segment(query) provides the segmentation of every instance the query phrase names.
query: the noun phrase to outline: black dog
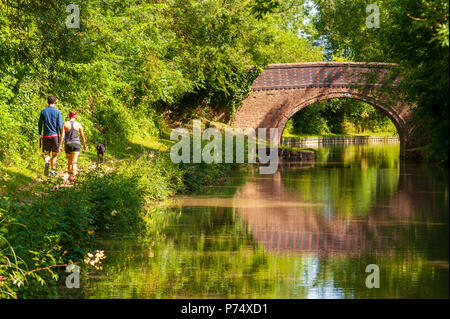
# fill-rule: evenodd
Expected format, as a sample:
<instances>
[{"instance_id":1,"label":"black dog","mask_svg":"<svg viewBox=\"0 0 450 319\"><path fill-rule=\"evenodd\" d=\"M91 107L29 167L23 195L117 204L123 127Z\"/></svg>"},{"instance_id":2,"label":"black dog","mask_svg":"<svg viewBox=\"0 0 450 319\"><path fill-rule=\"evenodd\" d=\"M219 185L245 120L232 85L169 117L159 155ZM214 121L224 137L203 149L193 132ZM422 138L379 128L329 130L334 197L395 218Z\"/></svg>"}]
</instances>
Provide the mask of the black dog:
<instances>
[{"instance_id":1,"label":"black dog","mask_svg":"<svg viewBox=\"0 0 450 319\"><path fill-rule=\"evenodd\" d=\"M106 149L105 145L103 144L98 144L97 147L97 158L99 163L103 163L104 161L104 156Z\"/></svg>"}]
</instances>

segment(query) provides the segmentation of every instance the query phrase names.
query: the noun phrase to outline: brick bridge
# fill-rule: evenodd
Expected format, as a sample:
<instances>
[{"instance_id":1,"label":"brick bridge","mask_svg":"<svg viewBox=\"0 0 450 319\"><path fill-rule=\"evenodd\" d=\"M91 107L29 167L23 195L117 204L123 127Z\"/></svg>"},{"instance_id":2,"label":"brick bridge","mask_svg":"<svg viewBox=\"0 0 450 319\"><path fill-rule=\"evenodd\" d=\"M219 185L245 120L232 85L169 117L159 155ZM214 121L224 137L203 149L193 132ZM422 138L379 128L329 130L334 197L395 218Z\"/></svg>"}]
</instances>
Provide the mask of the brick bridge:
<instances>
[{"instance_id":1,"label":"brick bridge","mask_svg":"<svg viewBox=\"0 0 450 319\"><path fill-rule=\"evenodd\" d=\"M396 88L398 84L398 78L392 71L395 65L384 63L321 62L319 63L306 63L274 64L270 65L257 77L252 86L249 94L237 111L232 122L233 127L248 128L278 128L278 139L281 143L282 134L288 120L297 112L303 108L318 101L336 98L350 98L360 100L368 103L383 111L392 121L396 127L400 137L402 156L404 151L415 146L411 137L412 130L411 119L411 106L400 99Z\"/></svg>"}]
</instances>

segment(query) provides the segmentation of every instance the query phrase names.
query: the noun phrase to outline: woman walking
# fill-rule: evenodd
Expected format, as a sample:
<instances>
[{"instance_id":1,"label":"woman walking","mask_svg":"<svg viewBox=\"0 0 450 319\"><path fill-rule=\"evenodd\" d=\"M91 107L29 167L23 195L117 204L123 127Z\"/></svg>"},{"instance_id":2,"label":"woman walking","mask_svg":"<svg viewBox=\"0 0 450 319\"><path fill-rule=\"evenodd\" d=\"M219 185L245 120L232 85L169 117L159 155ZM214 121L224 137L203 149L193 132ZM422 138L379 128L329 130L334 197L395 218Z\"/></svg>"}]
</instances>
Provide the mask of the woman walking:
<instances>
[{"instance_id":1,"label":"woman walking","mask_svg":"<svg viewBox=\"0 0 450 319\"><path fill-rule=\"evenodd\" d=\"M87 151L86 150L86 142L85 137L82 126L79 122L76 121L77 115L76 111L70 111L69 116L70 120L65 122L62 129L60 141L61 141L60 147L60 151L62 151L62 143L65 143L65 151L68 162L68 167L69 181L73 183L75 180L75 176L77 173L77 162L79 154L81 148L80 137L81 137L83 144L83 152Z\"/></svg>"}]
</instances>

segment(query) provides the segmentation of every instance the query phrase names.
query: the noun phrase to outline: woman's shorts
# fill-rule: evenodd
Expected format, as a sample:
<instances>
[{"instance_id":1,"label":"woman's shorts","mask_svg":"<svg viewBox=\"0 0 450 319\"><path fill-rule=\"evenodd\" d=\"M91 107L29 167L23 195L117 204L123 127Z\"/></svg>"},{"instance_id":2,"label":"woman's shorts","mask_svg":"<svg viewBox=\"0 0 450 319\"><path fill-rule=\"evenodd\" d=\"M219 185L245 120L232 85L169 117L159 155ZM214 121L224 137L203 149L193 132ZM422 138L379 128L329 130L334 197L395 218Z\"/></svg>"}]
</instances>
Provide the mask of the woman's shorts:
<instances>
[{"instance_id":1,"label":"woman's shorts","mask_svg":"<svg viewBox=\"0 0 450 319\"><path fill-rule=\"evenodd\" d=\"M65 144L65 153L68 154L72 154L74 152L80 152L81 146L80 144Z\"/></svg>"}]
</instances>

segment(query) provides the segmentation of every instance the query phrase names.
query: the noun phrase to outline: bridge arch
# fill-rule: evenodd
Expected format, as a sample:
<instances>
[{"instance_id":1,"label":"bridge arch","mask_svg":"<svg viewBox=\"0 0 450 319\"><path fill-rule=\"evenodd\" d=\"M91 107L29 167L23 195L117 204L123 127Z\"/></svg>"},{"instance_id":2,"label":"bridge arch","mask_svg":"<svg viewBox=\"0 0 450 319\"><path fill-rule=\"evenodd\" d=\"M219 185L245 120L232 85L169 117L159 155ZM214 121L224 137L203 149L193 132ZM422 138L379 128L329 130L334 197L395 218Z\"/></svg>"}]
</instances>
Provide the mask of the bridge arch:
<instances>
[{"instance_id":1,"label":"bridge arch","mask_svg":"<svg viewBox=\"0 0 450 319\"><path fill-rule=\"evenodd\" d=\"M404 154L405 149L413 147L410 137L412 131L411 118L411 105L402 100L397 88L400 81L393 71L395 64L376 63L321 62L323 63L302 63L269 65L255 80L247 97L238 109L231 122L234 127L247 128L278 128L279 142L287 121L297 112L307 106L320 101L335 98L350 98L366 102L381 110L389 117L396 127L401 141L401 153Z\"/></svg>"},{"instance_id":2,"label":"bridge arch","mask_svg":"<svg viewBox=\"0 0 450 319\"><path fill-rule=\"evenodd\" d=\"M360 94L359 92L351 92L350 90L346 92L337 92L331 91L302 101L291 109L288 112L285 116L280 117L278 121L275 125L278 129L279 135L278 140L281 145L282 137L287 121L295 115L299 111L313 104L321 101L339 98L345 98L358 100L369 104L382 111L392 122L395 126L397 130L402 149L404 148L405 136L407 133L407 126L403 119L398 116L397 113L387 106L381 101L379 101L364 94Z\"/></svg>"}]
</instances>

